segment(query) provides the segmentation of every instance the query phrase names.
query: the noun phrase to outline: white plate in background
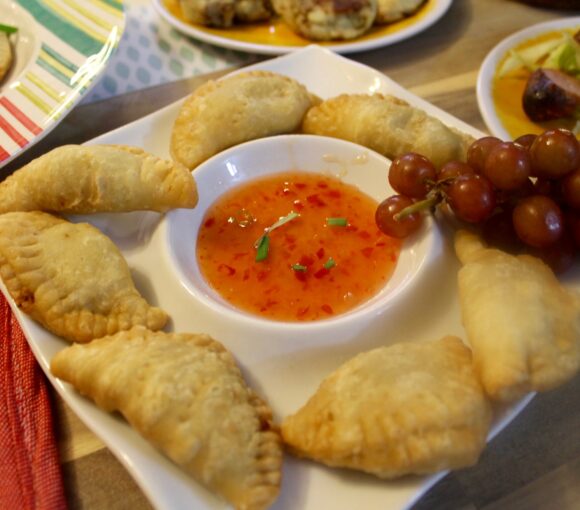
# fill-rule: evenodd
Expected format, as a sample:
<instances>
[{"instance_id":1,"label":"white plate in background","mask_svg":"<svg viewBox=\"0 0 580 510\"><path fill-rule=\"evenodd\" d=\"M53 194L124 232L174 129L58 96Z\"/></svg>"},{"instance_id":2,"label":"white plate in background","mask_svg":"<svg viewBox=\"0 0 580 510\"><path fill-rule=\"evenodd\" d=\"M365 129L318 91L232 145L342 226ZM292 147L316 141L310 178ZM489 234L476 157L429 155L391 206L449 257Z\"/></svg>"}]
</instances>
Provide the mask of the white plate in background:
<instances>
[{"instance_id":1,"label":"white plate in background","mask_svg":"<svg viewBox=\"0 0 580 510\"><path fill-rule=\"evenodd\" d=\"M526 28L509 36L496 45L487 55L480 68L477 81L477 99L480 112L490 132L495 136L503 140L510 140L526 133L520 133L516 136L512 136L507 130L498 115L493 100L493 82L499 64L511 49L527 40L537 37L542 34L559 30L573 28L580 29L580 17L569 17L536 24Z\"/></svg>"},{"instance_id":2,"label":"white plate in background","mask_svg":"<svg viewBox=\"0 0 580 510\"><path fill-rule=\"evenodd\" d=\"M171 1L175 4L176 0L152 0L157 12L170 24L177 30L195 39L214 45L244 52L268 55L280 55L295 51L315 42L294 34L279 21L257 23L238 26L245 31L243 35L236 30L210 28L184 21L174 14L167 7L166 2ZM370 50L393 44L413 36L428 28L442 17L451 5L452 0L426 0L425 4L415 13L409 17L391 24L372 28L368 33L354 39L346 41L317 42L321 45L340 54L344 54ZM275 34L281 31L288 34L290 43L279 39Z\"/></svg>"}]
</instances>

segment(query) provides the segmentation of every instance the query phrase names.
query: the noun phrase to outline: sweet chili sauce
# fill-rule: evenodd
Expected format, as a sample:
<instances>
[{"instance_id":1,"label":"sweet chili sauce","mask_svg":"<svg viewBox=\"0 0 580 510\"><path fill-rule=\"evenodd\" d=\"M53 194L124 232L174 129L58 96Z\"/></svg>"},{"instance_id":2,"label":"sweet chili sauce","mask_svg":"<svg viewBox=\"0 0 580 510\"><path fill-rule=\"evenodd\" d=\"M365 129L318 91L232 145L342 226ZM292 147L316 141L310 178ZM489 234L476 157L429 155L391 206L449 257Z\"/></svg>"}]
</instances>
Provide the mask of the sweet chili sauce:
<instances>
[{"instance_id":1,"label":"sweet chili sauce","mask_svg":"<svg viewBox=\"0 0 580 510\"><path fill-rule=\"evenodd\" d=\"M239 309L269 319L283 321L313 321L332 317L347 312L374 296L385 284L393 273L401 249L401 241L385 236L376 227L374 219L377 202L354 187L330 176L299 172L287 172L250 181L225 193L206 212L197 238L197 260L202 274L210 286L227 301ZM256 242L264 233L265 229L293 211L300 215L269 233L269 249L265 260L256 261ZM328 223L345 223L345 227Z\"/></svg>"}]
</instances>

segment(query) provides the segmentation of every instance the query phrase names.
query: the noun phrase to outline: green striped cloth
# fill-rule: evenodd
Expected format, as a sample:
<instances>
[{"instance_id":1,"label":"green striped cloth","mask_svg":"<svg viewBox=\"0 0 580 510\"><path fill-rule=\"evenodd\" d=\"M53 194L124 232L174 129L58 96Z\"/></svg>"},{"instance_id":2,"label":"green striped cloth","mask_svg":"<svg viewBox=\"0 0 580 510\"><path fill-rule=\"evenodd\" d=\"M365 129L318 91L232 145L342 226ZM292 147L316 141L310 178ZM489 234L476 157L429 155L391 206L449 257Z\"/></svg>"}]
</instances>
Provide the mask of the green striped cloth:
<instances>
[{"instance_id":1,"label":"green striped cloth","mask_svg":"<svg viewBox=\"0 0 580 510\"><path fill-rule=\"evenodd\" d=\"M192 39L177 32L160 17L148 1L135 0L126 3L126 13L127 17L125 31L116 53L92 91L84 99L85 103L191 76L218 70L252 61L253 56L212 46Z\"/></svg>"}]
</instances>

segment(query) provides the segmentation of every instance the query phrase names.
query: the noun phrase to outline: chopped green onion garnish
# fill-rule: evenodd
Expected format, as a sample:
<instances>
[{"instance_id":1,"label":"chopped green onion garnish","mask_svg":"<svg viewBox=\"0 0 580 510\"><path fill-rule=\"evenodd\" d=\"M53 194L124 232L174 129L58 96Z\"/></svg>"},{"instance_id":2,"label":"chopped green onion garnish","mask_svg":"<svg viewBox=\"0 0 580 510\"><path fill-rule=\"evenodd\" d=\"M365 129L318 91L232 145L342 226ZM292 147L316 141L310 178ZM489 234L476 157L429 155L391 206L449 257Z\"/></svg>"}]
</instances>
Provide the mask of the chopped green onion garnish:
<instances>
[{"instance_id":1,"label":"chopped green onion garnish","mask_svg":"<svg viewBox=\"0 0 580 510\"><path fill-rule=\"evenodd\" d=\"M342 227L347 226L347 220L346 218L338 217L335 217L331 218L327 218L327 225L330 226L340 226Z\"/></svg>"},{"instance_id":2,"label":"chopped green onion garnish","mask_svg":"<svg viewBox=\"0 0 580 510\"><path fill-rule=\"evenodd\" d=\"M336 263L332 257L330 257L323 267L328 270L335 266L336 264Z\"/></svg>"},{"instance_id":3,"label":"chopped green onion garnish","mask_svg":"<svg viewBox=\"0 0 580 510\"><path fill-rule=\"evenodd\" d=\"M271 226L266 229L267 234L268 233L279 227L300 216L299 214L293 211L287 215L283 217L282 217Z\"/></svg>"},{"instance_id":4,"label":"chopped green onion garnish","mask_svg":"<svg viewBox=\"0 0 580 510\"><path fill-rule=\"evenodd\" d=\"M18 31L18 28L10 25L1 24L0 22L0 32L4 32L8 34L10 34L14 33Z\"/></svg>"},{"instance_id":5,"label":"chopped green onion garnish","mask_svg":"<svg viewBox=\"0 0 580 510\"><path fill-rule=\"evenodd\" d=\"M263 235L260 239L260 241L257 247L257 251L255 259L256 262L262 261L266 259L268 255L269 247L269 238L267 235Z\"/></svg>"},{"instance_id":6,"label":"chopped green onion garnish","mask_svg":"<svg viewBox=\"0 0 580 510\"><path fill-rule=\"evenodd\" d=\"M257 248L261 244L263 237L267 236L271 232L275 229L279 227L300 216L298 213L291 211L286 217L282 217L271 226L266 228L263 235L259 238L258 238L254 244L254 247Z\"/></svg>"},{"instance_id":7,"label":"chopped green onion garnish","mask_svg":"<svg viewBox=\"0 0 580 510\"><path fill-rule=\"evenodd\" d=\"M306 272L307 268L306 266L299 264L294 264L290 267L295 271L302 272Z\"/></svg>"},{"instance_id":8,"label":"chopped green onion garnish","mask_svg":"<svg viewBox=\"0 0 580 510\"><path fill-rule=\"evenodd\" d=\"M268 253L269 245L269 241L268 234L277 228L300 216L298 213L292 211L286 217L282 217L278 220L271 226L266 228L263 235L255 241L254 246L257 250L256 261L262 261L267 257Z\"/></svg>"}]
</instances>

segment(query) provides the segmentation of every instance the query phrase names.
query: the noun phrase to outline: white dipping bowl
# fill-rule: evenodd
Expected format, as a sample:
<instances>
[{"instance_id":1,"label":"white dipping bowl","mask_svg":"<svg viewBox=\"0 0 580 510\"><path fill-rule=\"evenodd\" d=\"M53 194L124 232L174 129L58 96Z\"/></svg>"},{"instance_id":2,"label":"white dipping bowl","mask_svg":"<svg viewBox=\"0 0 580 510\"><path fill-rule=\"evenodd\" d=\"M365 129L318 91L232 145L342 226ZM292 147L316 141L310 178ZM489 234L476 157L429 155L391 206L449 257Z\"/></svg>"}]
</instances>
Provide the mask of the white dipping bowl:
<instances>
[{"instance_id":1,"label":"white dipping bowl","mask_svg":"<svg viewBox=\"0 0 580 510\"><path fill-rule=\"evenodd\" d=\"M179 209L168 213L168 240L170 256L179 279L193 297L218 314L222 320L243 321L245 325L261 327L267 325L270 330L280 328L285 330L294 329L297 333L326 328L343 327L346 323L360 321L364 323L385 312L391 304L410 288L429 264L430 258L441 251L434 246L440 243L440 237L430 216L418 232L405 240L394 273L385 286L373 297L347 312L327 319L304 322L283 322L261 317L239 309L222 298L206 281L200 271L196 257L196 247L199 228L208 209L223 193L241 184L256 178L288 171L316 173L333 176L353 185L379 202L395 193L389 185L387 177L390 161L377 153L357 144L337 139L311 135L282 135L251 141L234 147L218 154L196 168L193 173L198 187L199 201L195 209Z\"/></svg>"}]
</instances>

